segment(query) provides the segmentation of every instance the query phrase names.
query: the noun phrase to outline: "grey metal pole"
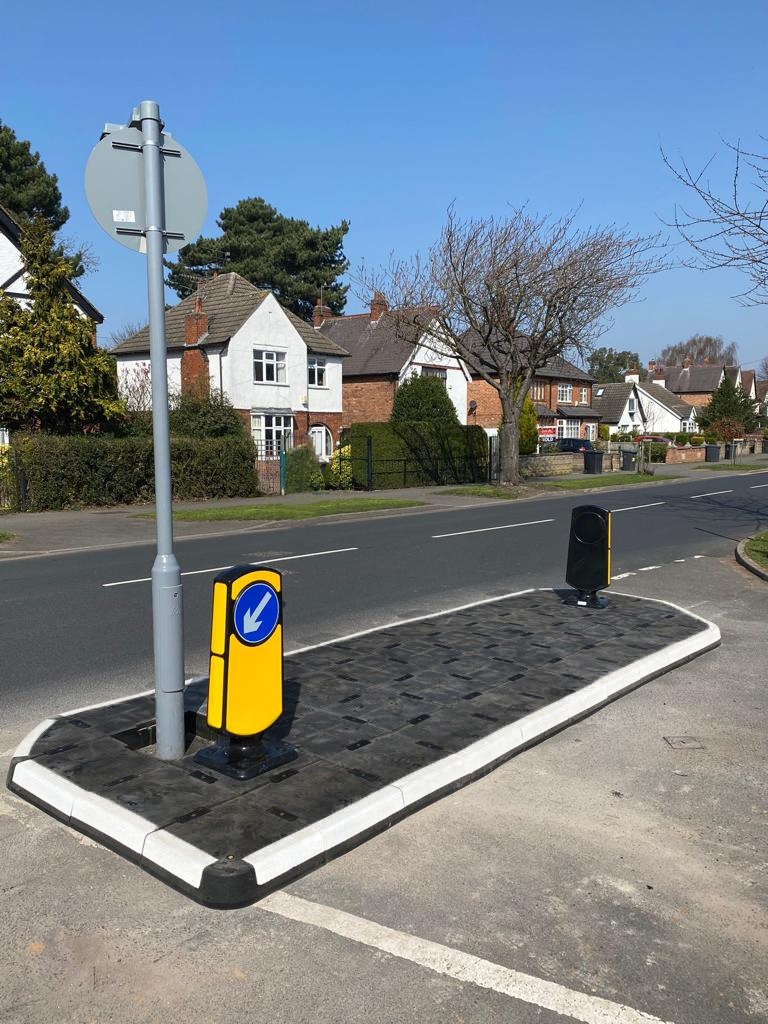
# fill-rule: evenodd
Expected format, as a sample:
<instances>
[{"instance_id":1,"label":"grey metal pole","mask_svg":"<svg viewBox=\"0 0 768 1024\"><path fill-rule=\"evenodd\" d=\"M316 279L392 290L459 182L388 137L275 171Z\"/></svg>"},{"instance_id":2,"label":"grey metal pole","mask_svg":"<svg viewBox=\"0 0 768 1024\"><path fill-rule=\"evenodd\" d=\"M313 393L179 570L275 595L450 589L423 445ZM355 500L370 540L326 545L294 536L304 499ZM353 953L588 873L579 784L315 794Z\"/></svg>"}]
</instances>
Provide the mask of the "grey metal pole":
<instances>
[{"instance_id":1,"label":"grey metal pole","mask_svg":"<svg viewBox=\"0 0 768 1024\"><path fill-rule=\"evenodd\" d=\"M153 634L156 704L157 757L168 760L178 758L184 755L184 678L182 589L179 565L173 551L172 497L166 353L163 261L165 228L159 105L153 101L143 101L139 107L143 144L143 159L145 187L147 268L156 505L157 554L152 569Z\"/></svg>"}]
</instances>

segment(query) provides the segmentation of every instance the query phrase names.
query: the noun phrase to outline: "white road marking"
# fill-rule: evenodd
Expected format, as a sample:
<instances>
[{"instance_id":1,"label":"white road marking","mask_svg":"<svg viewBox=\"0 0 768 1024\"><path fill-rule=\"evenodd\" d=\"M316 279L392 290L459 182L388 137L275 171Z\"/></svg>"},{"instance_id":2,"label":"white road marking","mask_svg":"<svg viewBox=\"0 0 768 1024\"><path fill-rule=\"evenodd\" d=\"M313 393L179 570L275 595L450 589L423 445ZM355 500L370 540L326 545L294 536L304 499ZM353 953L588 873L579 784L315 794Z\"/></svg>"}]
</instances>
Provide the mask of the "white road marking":
<instances>
[{"instance_id":1,"label":"white road marking","mask_svg":"<svg viewBox=\"0 0 768 1024\"><path fill-rule=\"evenodd\" d=\"M632 571L628 571L623 573L622 573L612 577L611 578L612 581L620 580L626 578L630 576L636 575L636 572Z\"/></svg>"},{"instance_id":2,"label":"white road marking","mask_svg":"<svg viewBox=\"0 0 768 1024\"><path fill-rule=\"evenodd\" d=\"M677 563L680 563L685 562L686 559L682 558L678 559L673 560Z\"/></svg>"},{"instance_id":3,"label":"white road marking","mask_svg":"<svg viewBox=\"0 0 768 1024\"><path fill-rule=\"evenodd\" d=\"M637 571L648 571L660 568L662 567L659 565L650 565L652 566L642 567Z\"/></svg>"},{"instance_id":4,"label":"white road marking","mask_svg":"<svg viewBox=\"0 0 768 1024\"><path fill-rule=\"evenodd\" d=\"M439 535L432 535L432 539L438 539L493 531L542 524L555 522L555 519L545 519L541 520L520 523L508 524L499 526L448 533Z\"/></svg>"},{"instance_id":5,"label":"white road marking","mask_svg":"<svg viewBox=\"0 0 768 1024\"><path fill-rule=\"evenodd\" d=\"M267 897L257 904L257 908L300 923L316 927L464 983L469 983L570 1018L585 1024L663 1024L659 1018L620 1003L570 989L562 985L511 969L459 950L378 924L367 919L280 891Z\"/></svg>"},{"instance_id":6,"label":"white road marking","mask_svg":"<svg viewBox=\"0 0 768 1024\"><path fill-rule=\"evenodd\" d=\"M656 502L647 504L616 509L610 510L613 513L615 513L633 510L640 509L662 505L666 504L665 500L664 501Z\"/></svg>"},{"instance_id":7,"label":"white road marking","mask_svg":"<svg viewBox=\"0 0 768 1024\"><path fill-rule=\"evenodd\" d=\"M262 561L247 563L243 564L258 565L301 559L354 551L360 550L356 547L337 549L273 558L266 558ZM182 572L181 577L218 572L232 567L231 564L222 566L191 571ZM104 588L140 583L151 582L151 577L142 578L101 584Z\"/></svg>"},{"instance_id":8,"label":"white road marking","mask_svg":"<svg viewBox=\"0 0 768 1024\"><path fill-rule=\"evenodd\" d=\"M768 484L763 484L761 485L750 485L750 489L757 489L761 488L768 487Z\"/></svg>"},{"instance_id":9,"label":"white road marking","mask_svg":"<svg viewBox=\"0 0 768 1024\"><path fill-rule=\"evenodd\" d=\"M692 557L695 559L700 559L705 557L705 556L701 554L697 554Z\"/></svg>"},{"instance_id":10,"label":"white road marking","mask_svg":"<svg viewBox=\"0 0 768 1024\"><path fill-rule=\"evenodd\" d=\"M691 496L689 496L693 499L724 494L731 493L734 491L730 490L725 490L713 492L705 492L707 493Z\"/></svg>"}]
</instances>

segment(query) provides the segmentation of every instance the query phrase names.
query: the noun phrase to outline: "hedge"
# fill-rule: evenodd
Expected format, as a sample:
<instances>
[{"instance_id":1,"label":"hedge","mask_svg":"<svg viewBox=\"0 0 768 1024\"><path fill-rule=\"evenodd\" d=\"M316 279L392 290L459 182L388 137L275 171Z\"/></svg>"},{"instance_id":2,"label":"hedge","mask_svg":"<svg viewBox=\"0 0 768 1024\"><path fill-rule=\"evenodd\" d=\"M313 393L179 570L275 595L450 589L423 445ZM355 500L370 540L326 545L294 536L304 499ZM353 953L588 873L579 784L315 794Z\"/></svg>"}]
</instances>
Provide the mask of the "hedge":
<instances>
[{"instance_id":1,"label":"hedge","mask_svg":"<svg viewBox=\"0 0 768 1024\"><path fill-rule=\"evenodd\" d=\"M285 457L285 493L299 493L322 490L324 486L324 480L319 461L313 447L309 444L304 444L287 451Z\"/></svg>"},{"instance_id":2,"label":"hedge","mask_svg":"<svg viewBox=\"0 0 768 1024\"><path fill-rule=\"evenodd\" d=\"M152 500L154 493L153 443L151 439L139 437L113 438L40 435L15 436L13 444L19 465L26 479L26 510L37 511L96 505L127 504ZM254 496L257 492L254 445L249 438L222 437L214 439L171 438L173 498L182 499Z\"/></svg>"},{"instance_id":3,"label":"hedge","mask_svg":"<svg viewBox=\"0 0 768 1024\"><path fill-rule=\"evenodd\" d=\"M368 488L367 438L372 438L372 487L376 489L397 487L486 481L488 471L488 438L482 427L454 425L429 422L409 422L400 424L382 423L359 423L352 426L345 436L345 443L350 445L353 484L357 487Z\"/></svg>"}]
</instances>

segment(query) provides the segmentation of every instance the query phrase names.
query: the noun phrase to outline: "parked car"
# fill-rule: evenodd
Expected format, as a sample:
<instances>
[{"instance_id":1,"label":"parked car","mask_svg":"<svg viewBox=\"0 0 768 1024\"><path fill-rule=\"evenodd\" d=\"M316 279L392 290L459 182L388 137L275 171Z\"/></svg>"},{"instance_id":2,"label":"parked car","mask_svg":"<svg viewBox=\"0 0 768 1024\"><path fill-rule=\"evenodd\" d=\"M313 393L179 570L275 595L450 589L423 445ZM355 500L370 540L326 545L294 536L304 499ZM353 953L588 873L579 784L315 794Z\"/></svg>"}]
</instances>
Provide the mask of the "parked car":
<instances>
[{"instance_id":1,"label":"parked car","mask_svg":"<svg viewBox=\"0 0 768 1024\"><path fill-rule=\"evenodd\" d=\"M560 438L546 445L547 452L568 452L575 453L594 450L594 445L590 440L578 438ZM545 448L542 444L542 450Z\"/></svg>"},{"instance_id":2,"label":"parked car","mask_svg":"<svg viewBox=\"0 0 768 1024\"><path fill-rule=\"evenodd\" d=\"M673 442L670 438L659 435L639 435L633 438L633 443L651 443L664 444L668 446L672 446Z\"/></svg>"}]
</instances>

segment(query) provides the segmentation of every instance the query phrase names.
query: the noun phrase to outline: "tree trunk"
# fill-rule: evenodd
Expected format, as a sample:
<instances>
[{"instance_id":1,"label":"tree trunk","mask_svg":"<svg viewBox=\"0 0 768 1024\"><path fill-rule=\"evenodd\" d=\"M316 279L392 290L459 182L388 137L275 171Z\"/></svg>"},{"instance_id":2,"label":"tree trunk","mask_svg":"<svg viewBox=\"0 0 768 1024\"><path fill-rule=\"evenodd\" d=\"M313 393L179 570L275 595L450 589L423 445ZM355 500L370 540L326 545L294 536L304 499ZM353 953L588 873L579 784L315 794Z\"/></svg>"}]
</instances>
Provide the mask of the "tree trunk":
<instances>
[{"instance_id":1,"label":"tree trunk","mask_svg":"<svg viewBox=\"0 0 768 1024\"><path fill-rule=\"evenodd\" d=\"M523 482L520 472L519 445L519 428L520 410L513 398L502 393L501 397L502 411L502 421L499 431L500 459L500 485L508 487L516 486Z\"/></svg>"}]
</instances>

